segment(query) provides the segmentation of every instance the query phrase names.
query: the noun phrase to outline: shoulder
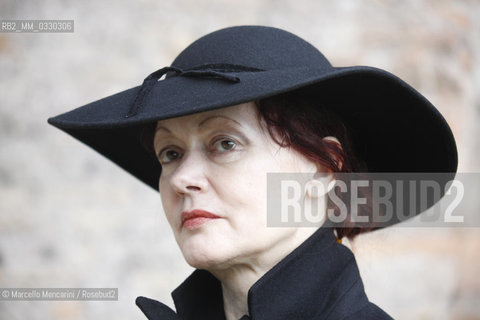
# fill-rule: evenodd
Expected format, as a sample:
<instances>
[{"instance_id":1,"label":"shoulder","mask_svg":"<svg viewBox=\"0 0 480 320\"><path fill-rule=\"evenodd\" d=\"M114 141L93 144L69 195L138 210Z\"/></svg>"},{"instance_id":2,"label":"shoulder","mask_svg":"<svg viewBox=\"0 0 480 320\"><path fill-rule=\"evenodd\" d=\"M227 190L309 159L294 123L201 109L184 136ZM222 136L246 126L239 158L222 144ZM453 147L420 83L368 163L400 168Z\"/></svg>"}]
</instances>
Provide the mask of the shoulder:
<instances>
[{"instance_id":1,"label":"shoulder","mask_svg":"<svg viewBox=\"0 0 480 320\"><path fill-rule=\"evenodd\" d=\"M375 320L393 320L393 318L380 308L376 305L372 303L369 303L366 305L361 309L354 313L342 318L337 319L339 320ZM336 318L331 318L331 320L333 320Z\"/></svg>"}]
</instances>

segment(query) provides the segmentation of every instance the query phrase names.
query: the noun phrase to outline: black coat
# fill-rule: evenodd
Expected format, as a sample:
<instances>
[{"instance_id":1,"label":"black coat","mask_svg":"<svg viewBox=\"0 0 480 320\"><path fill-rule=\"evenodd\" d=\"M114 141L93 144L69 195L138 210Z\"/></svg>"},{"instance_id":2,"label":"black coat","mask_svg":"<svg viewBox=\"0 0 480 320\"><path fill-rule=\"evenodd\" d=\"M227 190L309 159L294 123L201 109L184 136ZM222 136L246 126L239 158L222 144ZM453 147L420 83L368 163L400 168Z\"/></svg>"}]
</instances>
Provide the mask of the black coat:
<instances>
[{"instance_id":1,"label":"black coat","mask_svg":"<svg viewBox=\"0 0 480 320\"><path fill-rule=\"evenodd\" d=\"M382 320L392 318L374 304L368 301L354 256L350 250L342 244L338 244L330 228L320 228L319 230L259 279L248 291L248 304L249 316L243 316L241 320L248 319L256 320L305 319ZM225 319L223 305L221 283L207 271L196 270L172 293L177 313L162 303L143 297L138 297L136 303L150 320L184 319L207 320Z\"/></svg>"}]
</instances>

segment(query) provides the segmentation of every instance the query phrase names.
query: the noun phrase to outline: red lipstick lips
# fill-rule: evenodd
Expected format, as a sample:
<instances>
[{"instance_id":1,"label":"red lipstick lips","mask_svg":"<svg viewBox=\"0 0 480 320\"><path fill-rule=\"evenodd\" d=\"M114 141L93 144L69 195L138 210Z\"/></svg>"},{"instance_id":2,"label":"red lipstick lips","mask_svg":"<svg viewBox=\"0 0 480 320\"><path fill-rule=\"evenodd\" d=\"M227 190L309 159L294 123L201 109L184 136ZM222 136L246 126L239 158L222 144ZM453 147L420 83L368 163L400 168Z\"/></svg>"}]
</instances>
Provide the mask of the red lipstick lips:
<instances>
[{"instance_id":1,"label":"red lipstick lips","mask_svg":"<svg viewBox=\"0 0 480 320\"><path fill-rule=\"evenodd\" d=\"M220 217L210 212L198 209L194 209L196 210L182 212L181 217L181 223L182 227L184 227L188 229L195 229L199 227L210 220L220 218Z\"/></svg>"}]
</instances>

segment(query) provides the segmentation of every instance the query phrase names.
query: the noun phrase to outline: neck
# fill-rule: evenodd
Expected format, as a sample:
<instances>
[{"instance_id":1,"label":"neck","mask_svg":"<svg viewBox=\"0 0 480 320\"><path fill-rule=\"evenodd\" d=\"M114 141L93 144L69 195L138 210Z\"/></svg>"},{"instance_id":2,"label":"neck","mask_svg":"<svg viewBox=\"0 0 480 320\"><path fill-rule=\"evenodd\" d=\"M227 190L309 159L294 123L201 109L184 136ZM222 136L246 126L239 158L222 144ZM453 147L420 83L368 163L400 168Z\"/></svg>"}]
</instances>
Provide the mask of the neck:
<instances>
[{"instance_id":1,"label":"neck","mask_svg":"<svg viewBox=\"0 0 480 320\"><path fill-rule=\"evenodd\" d=\"M284 240L266 252L250 257L244 261L238 262L233 264L227 268L223 268L219 270L208 270L222 283L222 291L225 315L227 320L236 320L240 318L244 315L248 315L248 293L253 284L258 280L274 266L302 243L317 230L314 228L299 228L294 236Z\"/></svg>"}]
</instances>

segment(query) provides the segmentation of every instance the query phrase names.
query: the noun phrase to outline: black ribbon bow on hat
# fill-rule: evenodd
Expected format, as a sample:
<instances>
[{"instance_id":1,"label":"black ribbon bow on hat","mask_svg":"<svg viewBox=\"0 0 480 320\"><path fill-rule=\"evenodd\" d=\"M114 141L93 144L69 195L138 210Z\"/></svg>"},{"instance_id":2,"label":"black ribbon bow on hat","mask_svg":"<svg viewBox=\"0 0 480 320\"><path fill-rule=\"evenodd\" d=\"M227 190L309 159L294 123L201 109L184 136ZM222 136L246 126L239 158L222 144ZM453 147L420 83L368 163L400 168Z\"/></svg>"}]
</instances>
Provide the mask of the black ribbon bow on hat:
<instances>
[{"instance_id":1,"label":"black ribbon bow on hat","mask_svg":"<svg viewBox=\"0 0 480 320\"><path fill-rule=\"evenodd\" d=\"M152 73L144 79L144 81L138 93L132 106L129 111L125 116L126 119L137 114L144 100L155 84L159 81L161 77L169 72L174 72L173 76L186 76L197 77L207 79L218 79L236 83L240 82L240 78L227 73L248 72L254 72L263 71L265 70L240 65L226 64L207 64L185 69L171 66L162 68Z\"/></svg>"}]
</instances>

